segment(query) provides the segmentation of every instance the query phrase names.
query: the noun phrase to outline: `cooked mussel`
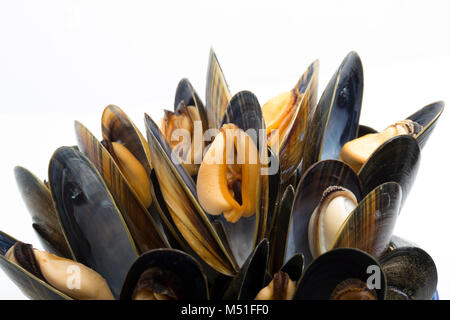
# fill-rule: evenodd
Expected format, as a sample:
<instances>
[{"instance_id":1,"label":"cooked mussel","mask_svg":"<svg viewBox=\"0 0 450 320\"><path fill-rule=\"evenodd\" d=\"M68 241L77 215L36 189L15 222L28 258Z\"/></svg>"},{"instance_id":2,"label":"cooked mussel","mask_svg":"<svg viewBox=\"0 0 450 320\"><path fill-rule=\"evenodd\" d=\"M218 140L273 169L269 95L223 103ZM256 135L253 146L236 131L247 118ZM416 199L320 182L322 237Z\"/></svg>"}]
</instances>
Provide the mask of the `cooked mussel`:
<instances>
[{"instance_id":1,"label":"cooked mussel","mask_svg":"<svg viewBox=\"0 0 450 320\"><path fill-rule=\"evenodd\" d=\"M105 183L98 172L89 160L80 152L72 148L60 147L52 156L49 166L49 183L64 234L77 261L95 270L103 276L110 286L113 295L117 297L128 270L139 254L135 242L130 235L130 231L124 220L123 216Z\"/></svg>"},{"instance_id":2,"label":"cooked mussel","mask_svg":"<svg viewBox=\"0 0 450 320\"><path fill-rule=\"evenodd\" d=\"M206 277L200 264L194 258L183 252L172 249L158 249L147 252L138 258L131 268L124 283L120 297L120 300L207 300L209 297L207 281Z\"/></svg>"},{"instance_id":3,"label":"cooked mussel","mask_svg":"<svg viewBox=\"0 0 450 320\"><path fill-rule=\"evenodd\" d=\"M384 300L386 289L386 277L378 261L366 253L357 249L345 248L341 248L332 250L315 259L305 271L297 287L294 297L295 300Z\"/></svg>"},{"instance_id":4,"label":"cooked mussel","mask_svg":"<svg viewBox=\"0 0 450 320\"><path fill-rule=\"evenodd\" d=\"M199 170L197 180L197 192L200 204L210 214L217 215L223 213L227 221L234 223L238 221L241 217L249 217L255 214L259 205L261 179L260 170L260 162L257 147L249 135L233 124L224 124L219 133L216 137L205 155Z\"/></svg>"},{"instance_id":5,"label":"cooked mussel","mask_svg":"<svg viewBox=\"0 0 450 320\"><path fill-rule=\"evenodd\" d=\"M317 105L318 61L311 64L292 90L270 99L262 108L253 92L242 91L232 96L214 52L211 48L206 85L206 108L188 79L182 79L176 88L174 108L165 112L159 126L147 114L144 118L148 143L134 124L118 106L108 105L102 114L102 142L79 122L74 123L79 147L63 147L56 150L49 164L49 183L43 183L27 170L17 166L15 173L19 188L33 219L33 225L48 252L40 251L0 232L0 266L29 298L36 299L69 299L192 300L221 299L254 300L325 299L344 300L429 299L435 292L437 281L436 267L429 255L419 248L392 235L399 212L417 174L421 151L444 108L443 102L431 104L381 132L359 124L363 85L363 71L359 56L354 51L347 55L325 89ZM70 288L77 280L69 270L78 269L81 276L80 291Z\"/></svg>"},{"instance_id":6,"label":"cooked mussel","mask_svg":"<svg viewBox=\"0 0 450 320\"><path fill-rule=\"evenodd\" d=\"M20 242L16 242L6 253L5 256L8 260L20 266L41 280L46 282L53 287L75 299L84 300L110 300L114 299L110 289L104 278L96 272L80 263L67 259L59 257L53 254L35 249L31 245Z\"/></svg>"},{"instance_id":7,"label":"cooked mussel","mask_svg":"<svg viewBox=\"0 0 450 320\"><path fill-rule=\"evenodd\" d=\"M114 105L109 105L104 109L102 117L102 134L103 138L102 145L107 149L134 191L146 209L151 206L154 196L151 187L150 177L151 173L151 157L148 145L143 136L134 124L120 108Z\"/></svg>"},{"instance_id":8,"label":"cooked mussel","mask_svg":"<svg viewBox=\"0 0 450 320\"><path fill-rule=\"evenodd\" d=\"M421 125L410 120L403 120L391 125L381 132L377 133L368 134L348 142L343 146L339 155L339 159L350 165L357 173L364 163L368 160L375 150L379 148L384 143L395 136L404 135L409 135L415 137L423 129Z\"/></svg>"},{"instance_id":9,"label":"cooked mussel","mask_svg":"<svg viewBox=\"0 0 450 320\"><path fill-rule=\"evenodd\" d=\"M159 127L161 132L168 142L173 151L173 155L182 163L188 173L192 176L196 175L198 171L204 149L203 132L204 130L200 114L198 108L194 106L186 106L182 100L174 112L164 110L164 117L160 120Z\"/></svg>"},{"instance_id":10,"label":"cooked mussel","mask_svg":"<svg viewBox=\"0 0 450 320\"><path fill-rule=\"evenodd\" d=\"M437 282L437 270L432 258L423 250L417 247L405 246L407 247L398 247L387 253L384 257L380 259L380 263L387 277L387 299L392 300L431 300L436 292Z\"/></svg>"},{"instance_id":11,"label":"cooked mussel","mask_svg":"<svg viewBox=\"0 0 450 320\"><path fill-rule=\"evenodd\" d=\"M305 264L307 265L316 257L333 248L346 247L358 248L378 258L387 250L400 207L402 192L400 185L395 182L389 182L379 185L364 196L361 190L361 184L355 172L348 166L342 162L334 160L327 160L316 163L305 173L298 187L292 210L293 227L290 231L293 243L287 244L292 248L287 252L302 252L305 256Z\"/></svg>"},{"instance_id":12,"label":"cooked mussel","mask_svg":"<svg viewBox=\"0 0 450 320\"><path fill-rule=\"evenodd\" d=\"M293 89L287 92L284 92L266 102L262 107L263 116L266 124L267 136L267 143L278 154L289 135L294 130L296 139L304 140L302 138L306 132L308 123L311 119L311 115L314 113L317 85L318 61L314 61L308 68L299 80ZM295 151L301 154L302 150L297 147Z\"/></svg>"}]
</instances>

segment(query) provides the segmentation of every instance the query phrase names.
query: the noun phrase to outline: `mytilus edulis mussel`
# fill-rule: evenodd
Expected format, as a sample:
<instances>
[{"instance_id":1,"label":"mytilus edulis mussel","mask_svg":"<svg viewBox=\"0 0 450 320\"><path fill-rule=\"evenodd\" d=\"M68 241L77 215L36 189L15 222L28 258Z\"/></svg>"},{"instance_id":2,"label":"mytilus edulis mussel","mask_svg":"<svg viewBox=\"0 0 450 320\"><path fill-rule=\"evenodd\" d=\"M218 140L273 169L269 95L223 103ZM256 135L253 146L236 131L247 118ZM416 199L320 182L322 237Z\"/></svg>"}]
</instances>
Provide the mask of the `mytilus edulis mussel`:
<instances>
[{"instance_id":1,"label":"mytilus edulis mussel","mask_svg":"<svg viewBox=\"0 0 450 320\"><path fill-rule=\"evenodd\" d=\"M30 299L136 299L140 300L273 299L279 300L302 299L371 300L394 299L431 299L437 287L437 273L433 260L424 250L393 235L396 220L417 175L422 150L444 108L444 102L434 103L391 125L380 132L359 123L363 91L363 72L361 60L354 51L347 55L317 102L318 61L312 62L291 90L280 94L261 105L255 95L248 91L231 93L215 53L211 49L207 75L205 105L188 79L181 79L176 91L173 111L165 110L163 119L158 122L145 114L145 136L118 106L108 105L103 112L101 141L79 122L74 123L78 146L60 147L50 160L48 182L42 182L25 168L15 167L17 184L33 220L33 227L48 254L0 232L0 266ZM74 266L86 276L76 286L68 288L62 285L68 276L63 270L68 266Z\"/></svg>"}]
</instances>

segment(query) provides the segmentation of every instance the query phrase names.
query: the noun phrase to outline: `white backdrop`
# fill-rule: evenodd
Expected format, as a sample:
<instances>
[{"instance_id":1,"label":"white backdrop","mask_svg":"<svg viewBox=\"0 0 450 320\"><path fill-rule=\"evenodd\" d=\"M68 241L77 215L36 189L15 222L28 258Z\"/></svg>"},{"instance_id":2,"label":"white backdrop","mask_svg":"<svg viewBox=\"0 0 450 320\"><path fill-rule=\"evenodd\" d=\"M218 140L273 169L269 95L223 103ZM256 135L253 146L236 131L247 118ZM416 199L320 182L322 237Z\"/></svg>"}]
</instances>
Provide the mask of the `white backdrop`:
<instances>
[{"instance_id":1,"label":"white backdrop","mask_svg":"<svg viewBox=\"0 0 450 320\"><path fill-rule=\"evenodd\" d=\"M404 118L426 104L439 100L450 102L449 90L450 54L448 13L450 6L444 1L375 1L371 3L360 1L259 1L255 2L233 1L186 1L153 3L148 1L0 1L0 135L2 143L0 162L0 229L23 241L40 245L31 228L31 220L17 189L12 168L17 164L26 167L42 178L46 178L48 162L54 150L60 145L75 145L73 121L78 119L100 137L100 115L106 105L112 103L121 106L142 130L144 111L159 120L163 108L172 108L177 82L184 77L188 77L200 94L204 97L207 62L210 46L214 47L232 91L251 90L257 95L261 104L273 96L292 87L309 64L316 58L320 58L319 89L320 93L346 54L355 49L363 61L365 81L361 122L380 130L391 123ZM449 117L447 109L422 154L421 165L416 181L397 223L395 233L416 242L434 258L439 272L439 289L442 299L450 298L450 271L448 188L449 170L443 167L449 164L448 138ZM0 299L23 299L23 295L4 274L0 271Z\"/></svg>"}]
</instances>

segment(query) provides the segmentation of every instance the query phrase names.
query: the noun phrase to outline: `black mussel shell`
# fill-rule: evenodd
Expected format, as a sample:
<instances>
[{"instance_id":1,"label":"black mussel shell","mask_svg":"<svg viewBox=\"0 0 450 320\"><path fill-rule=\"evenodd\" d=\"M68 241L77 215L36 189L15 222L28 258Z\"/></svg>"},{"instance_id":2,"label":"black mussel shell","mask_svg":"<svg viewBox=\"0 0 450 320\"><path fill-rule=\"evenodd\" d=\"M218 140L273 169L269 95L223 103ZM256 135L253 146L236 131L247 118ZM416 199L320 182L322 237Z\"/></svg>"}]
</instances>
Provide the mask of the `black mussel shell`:
<instances>
[{"instance_id":1,"label":"black mussel shell","mask_svg":"<svg viewBox=\"0 0 450 320\"><path fill-rule=\"evenodd\" d=\"M314 163L321 160L332 159L338 159L340 151L345 143L356 138L357 134L362 100L363 86L363 71L361 61L356 52L350 52L345 58L337 71L329 82L319 101L312 120L313 125L308 130L307 134L302 166L304 172Z\"/></svg>"},{"instance_id":2,"label":"black mussel shell","mask_svg":"<svg viewBox=\"0 0 450 320\"><path fill-rule=\"evenodd\" d=\"M169 289L177 300L209 300L207 280L203 272L201 265L193 258L184 252L172 249L156 249L147 252L138 258L131 268L124 283L120 296L120 300L131 300L142 275L147 271L152 269L156 271L156 275L151 280L155 289L163 291Z\"/></svg>"},{"instance_id":3,"label":"black mussel shell","mask_svg":"<svg viewBox=\"0 0 450 320\"><path fill-rule=\"evenodd\" d=\"M33 224L32 225L45 249L60 256L70 259L74 258L65 238L59 221L54 203L49 188L40 180L36 176L26 169L21 167L15 167L14 171L17 184L21 193L23 199L32 217Z\"/></svg>"},{"instance_id":4,"label":"black mussel shell","mask_svg":"<svg viewBox=\"0 0 450 320\"><path fill-rule=\"evenodd\" d=\"M361 184L356 174L349 166L342 162L337 160L324 160L315 164L305 172L297 188L294 202L292 210L292 226L289 230L288 253L292 254L292 252L303 253L306 266L310 264L313 259L310 251L308 239L308 227L310 219L314 210L319 203L325 190L331 186L341 186L353 192L358 202L362 199L363 196ZM288 254L285 258L291 258Z\"/></svg>"},{"instance_id":5,"label":"black mussel shell","mask_svg":"<svg viewBox=\"0 0 450 320\"><path fill-rule=\"evenodd\" d=\"M378 261L366 253L357 249L344 248L335 249L324 254L315 259L309 267L305 271L298 285L294 298L296 300L329 300L335 288L343 281L350 279L357 279L365 283L370 284L375 286L377 300L384 300L386 288L386 277Z\"/></svg>"},{"instance_id":6,"label":"black mussel shell","mask_svg":"<svg viewBox=\"0 0 450 320\"><path fill-rule=\"evenodd\" d=\"M437 276L437 270L432 258L422 249L415 247L401 247L393 250L380 259L380 263L386 275L388 287L387 298L394 299L401 299L422 300L431 300L436 291L438 277Z\"/></svg>"},{"instance_id":7,"label":"black mussel shell","mask_svg":"<svg viewBox=\"0 0 450 320\"><path fill-rule=\"evenodd\" d=\"M258 245L247 259L237 276L233 279L222 298L225 300L253 300L261 289L264 287L266 277L266 273L269 251L269 242L265 239L258 244Z\"/></svg>"},{"instance_id":8,"label":"black mussel shell","mask_svg":"<svg viewBox=\"0 0 450 320\"><path fill-rule=\"evenodd\" d=\"M65 235L77 261L93 269L103 276L108 283L114 296L117 297L129 268L138 256L137 249L123 218L114 200L99 173L85 156L78 151L67 147L62 147L55 152L51 159L49 167L49 179L51 190Z\"/></svg>"},{"instance_id":9,"label":"black mussel shell","mask_svg":"<svg viewBox=\"0 0 450 320\"><path fill-rule=\"evenodd\" d=\"M368 194L372 190L383 183L393 181L399 183L402 188L402 205L403 205L412 186L418 171L420 160L420 149L418 144L412 136L404 135L400 135L390 139L380 146L369 158L359 171L358 175L363 185L364 194Z\"/></svg>"}]
</instances>

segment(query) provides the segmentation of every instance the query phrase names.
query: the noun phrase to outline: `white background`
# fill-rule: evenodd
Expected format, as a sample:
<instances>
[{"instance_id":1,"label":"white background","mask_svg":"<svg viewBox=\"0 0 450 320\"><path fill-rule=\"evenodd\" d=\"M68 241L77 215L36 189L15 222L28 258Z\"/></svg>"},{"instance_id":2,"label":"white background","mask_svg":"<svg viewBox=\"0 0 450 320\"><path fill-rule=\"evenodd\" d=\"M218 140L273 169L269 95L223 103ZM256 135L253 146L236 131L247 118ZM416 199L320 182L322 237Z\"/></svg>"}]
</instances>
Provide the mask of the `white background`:
<instances>
[{"instance_id":1,"label":"white background","mask_svg":"<svg viewBox=\"0 0 450 320\"><path fill-rule=\"evenodd\" d=\"M73 121L78 119L100 137L101 110L109 103L121 106L142 130L145 111L158 120L164 108L172 109L176 85L181 78L188 77L200 94L204 96L207 63L210 46L214 47L233 93L246 89L254 92L262 103L281 92L289 90L313 59L320 58L319 90L320 94L346 53L355 49L363 60L365 83L361 122L380 130L391 123L404 118L429 103L439 100L449 101L450 47L448 36L450 30L449 7L445 1L375 1L371 3L360 1L258 1L253 3L241 1L202 2L188 1L154 3L149 1L0 1L0 155L0 229L23 241L40 245L31 228L31 220L17 189L12 168L17 164L26 167L42 178L46 178L48 161L56 147L75 144ZM416 181L398 221L395 233L419 244L435 259L439 273L439 290L442 299L450 298L449 199L448 140L449 115L447 109L422 154L421 165ZM0 271L0 299L23 299L23 295L4 274Z\"/></svg>"}]
</instances>

